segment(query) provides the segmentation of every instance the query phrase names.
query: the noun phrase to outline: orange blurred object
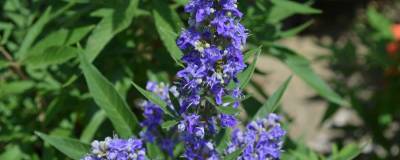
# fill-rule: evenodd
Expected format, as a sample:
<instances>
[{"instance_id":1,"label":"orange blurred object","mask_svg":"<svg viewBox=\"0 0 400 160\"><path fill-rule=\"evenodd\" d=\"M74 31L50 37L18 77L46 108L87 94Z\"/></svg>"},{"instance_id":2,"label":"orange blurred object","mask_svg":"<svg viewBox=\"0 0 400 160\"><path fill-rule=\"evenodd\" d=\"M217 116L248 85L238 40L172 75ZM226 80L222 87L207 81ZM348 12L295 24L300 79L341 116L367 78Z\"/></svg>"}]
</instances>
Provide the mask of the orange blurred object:
<instances>
[{"instance_id":1,"label":"orange blurred object","mask_svg":"<svg viewBox=\"0 0 400 160\"><path fill-rule=\"evenodd\" d=\"M392 27L392 32L395 39L395 40L400 41L400 24L394 24Z\"/></svg>"},{"instance_id":2,"label":"orange blurred object","mask_svg":"<svg viewBox=\"0 0 400 160\"><path fill-rule=\"evenodd\" d=\"M391 43L387 44L386 49L387 52L390 57L395 57L397 52L399 51L399 47L397 42L389 42Z\"/></svg>"}]
</instances>

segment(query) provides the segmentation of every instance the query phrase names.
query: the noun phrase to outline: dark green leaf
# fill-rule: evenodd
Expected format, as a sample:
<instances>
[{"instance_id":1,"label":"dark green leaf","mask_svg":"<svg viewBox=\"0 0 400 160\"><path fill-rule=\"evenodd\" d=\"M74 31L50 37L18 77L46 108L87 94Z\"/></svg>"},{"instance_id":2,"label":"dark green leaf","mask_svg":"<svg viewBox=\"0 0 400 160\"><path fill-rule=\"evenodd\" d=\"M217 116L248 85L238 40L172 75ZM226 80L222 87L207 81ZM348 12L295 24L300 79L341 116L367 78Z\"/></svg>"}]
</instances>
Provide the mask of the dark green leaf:
<instances>
[{"instance_id":1,"label":"dark green leaf","mask_svg":"<svg viewBox=\"0 0 400 160\"><path fill-rule=\"evenodd\" d=\"M90 149L90 146L75 139L66 138L54 136L49 136L40 132L35 132L35 134L39 136L41 138L46 142L50 144L69 157L73 159L78 160L80 159L88 153Z\"/></svg>"},{"instance_id":2,"label":"dark green leaf","mask_svg":"<svg viewBox=\"0 0 400 160\"><path fill-rule=\"evenodd\" d=\"M102 110L98 110L93 116L90 121L87 125L83 131L81 135L80 140L84 142L89 142L92 140L101 124L103 123L106 117L106 115L104 111Z\"/></svg>"},{"instance_id":3,"label":"dark green leaf","mask_svg":"<svg viewBox=\"0 0 400 160\"><path fill-rule=\"evenodd\" d=\"M123 99L118 93L111 83L86 59L85 55L80 55L81 63L81 67L85 77L90 93L99 107L104 110L107 116L111 121L119 135L125 138L130 137L139 131L139 125L138 121L136 117L132 112L127 104Z\"/></svg>"},{"instance_id":4,"label":"dark green leaf","mask_svg":"<svg viewBox=\"0 0 400 160\"><path fill-rule=\"evenodd\" d=\"M269 113L275 112L274 111L278 106L281 99L292 77L290 76L272 95L267 101L268 102L264 103L262 107L261 107L253 118L253 120L258 118L262 118L266 117Z\"/></svg>"},{"instance_id":5,"label":"dark green leaf","mask_svg":"<svg viewBox=\"0 0 400 160\"><path fill-rule=\"evenodd\" d=\"M76 56L79 52L77 48L68 46L53 46L49 47L39 54L29 54L23 61L24 64L26 64L34 66L45 66L50 65L59 64L63 63Z\"/></svg>"},{"instance_id":6,"label":"dark green leaf","mask_svg":"<svg viewBox=\"0 0 400 160\"><path fill-rule=\"evenodd\" d=\"M128 1L122 1L118 2L118 5L114 8L112 12L107 12L99 23L94 29L88 40L86 45L85 52L87 54L89 62L93 61L101 51L114 36L128 27L131 23L137 9L138 4L138 0L132 0Z\"/></svg>"},{"instance_id":7,"label":"dark green leaf","mask_svg":"<svg viewBox=\"0 0 400 160\"><path fill-rule=\"evenodd\" d=\"M164 13L160 13L160 10L153 10L153 17L155 22L156 28L159 34L162 41L163 41L164 45L170 54L172 58L176 61L177 64L182 66L182 64L180 61L180 59L183 55L182 51L179 49L175 42L178 36L174 31L170 24L167 21L164 16L165 16L169 15Z\"/></svg>"}]
</instances>

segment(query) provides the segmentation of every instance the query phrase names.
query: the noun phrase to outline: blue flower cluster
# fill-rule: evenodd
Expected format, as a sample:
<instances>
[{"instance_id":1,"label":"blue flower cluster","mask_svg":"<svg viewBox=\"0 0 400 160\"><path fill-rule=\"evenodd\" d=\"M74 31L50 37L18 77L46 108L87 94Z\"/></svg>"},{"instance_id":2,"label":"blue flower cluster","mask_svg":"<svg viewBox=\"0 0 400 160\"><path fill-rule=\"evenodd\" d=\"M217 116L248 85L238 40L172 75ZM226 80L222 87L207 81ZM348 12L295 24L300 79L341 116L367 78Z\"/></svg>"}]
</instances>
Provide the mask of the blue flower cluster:
<instances>
[{"instance_id":1,"label":"blue flower cluster","mask_svg":"<svg viewBox=\"0 0 400 160\"><path fill-rule=\"evenodd\" d=\"M180 94L181 104L179 112L182 114L183 120L179 123L178 130L181 132L186 148L184 155L187 159L218 159L218 155L212 142L206 137L213 137L217 132L217 126L228 127L234 127L237 123L234 115L230 115L219 113L215 107L237 107L241 92L238 86L237 74L243 70L246 66L244 62L242 50L246 43L247 35L246 30L240 22L242 14L237 7L236 0L191 0L185 7L185 11L190 13L189 25L188 29L184 30L177 40L177 44L181 50L185 53L182 60L186 67L177 73L178 80L177 87ZM223 99L226 95L235 99L233 104L224 104ZM235 84L236 88L228 88L229 83ZM212 102L206 97L212 97ZM207 154L203 153L206 149Z\"/></svg>"},{"instance_id":2,"label":"blue flower cluster","mask_svg":"<svg viewBox=\"0 0 400 160\"><path fill-rule=\"evenodd\" d=\"M144 121L140 124L144 129L140 135L144 142L155 143L172 158L179 155L173 155L174 147L180 143L184 144L183 158L191 160L219 160L224 155L230 154L239 149L244 149L239 159L244 160L279 159L282 145L282 137L286 134L279 124L279 117L272 113L266 118L250 123L245 131L238 130L236 116L222 113L216 107L238 107L242 92L238 86L239 82L237 76L246 66L244 62L242 50L246 43L247 35L246 30L240 22L243 14L237 9L236 0L190 0L185 7L185 11L190 13L189 28L183 31L177 40L177 46L185 53L182 60L186 67L178 72L176 86L170 86L148 81L146 89L154 93L164 100L171 111L175 112L178 116L170 117L157 105L149 101L144 101L141 105L144 111ZM108 138L103 142L94 141L92 145L92 153L85 158L85 160L120 159L144 159L145 151L142 147L142 141L133 139L125 140ZM215 138L223 127L235 128L230 144L223 154L216 151ZM161 125L167 120L175 119L177 124L166 130L162 130ZM174 106L170 98L176 98L179 106ZM223 99L234 99L228 102Z\"/></svg>"},{"instance_id":3,"label":"blue flower cluster","mask_svg":"<svg viewBox=\"0 0 400 160\"><path fill-rule=\"evenodd\" d=\"M228 147L225 152L228 154L232 153L239 149L243 149L243 153L237 160L256 160L273 159L275 160L280 158L280 154L282 149L282 139L286 133L281 127L279 121L280 121L280 117L272 113L265 118L252 122L248 124L245 131L241 131L240 129L235 129L232 134L232 138L230 143Z\"/></svg>"},{"instance_id":4,"label":"blue flower cluster","mask_svg":"<svg viewBox=\"0 0 400 160\"><path fill-rule=\"evenodd\" d=\"M108 137L103 141L98 141L96 140L92 142L91 146L92 146L90 154L83 158L81 159L84 160L145 160L146 158L146 152L144 148L143 149L143 144L141 140L137 139L131 138L127 140L116 138L112 138Z\"/></svg>"},{"instance_id":5,"label":"blue flower cluster","mask_svg":"<svg viewBox=\"0 0 400 160\"><path fill-rule=\"evenodd\" d=\"M183 100L180 112L184 112L190 107L198 107L203 99L205 94L215 98L215 103L221 106L223 102L222 98L228 95L238 99L240 95L240 89L228 89L227 85L230 83L238 83L237 74L243 70L246 66L243 60L243 55L242 50L246 43L247 35L246 30L243 25L239 22L243 14L237 9L236 0L191 0L185 7L185 11L191 14L189 22L189 28L182 32L177 41L177 45L185 54L182 59L186 67L176 74L180 79L178 87L179 91L182 95ZM239 104L236 102L235 107Z\"/></svg>"}]
</instances>

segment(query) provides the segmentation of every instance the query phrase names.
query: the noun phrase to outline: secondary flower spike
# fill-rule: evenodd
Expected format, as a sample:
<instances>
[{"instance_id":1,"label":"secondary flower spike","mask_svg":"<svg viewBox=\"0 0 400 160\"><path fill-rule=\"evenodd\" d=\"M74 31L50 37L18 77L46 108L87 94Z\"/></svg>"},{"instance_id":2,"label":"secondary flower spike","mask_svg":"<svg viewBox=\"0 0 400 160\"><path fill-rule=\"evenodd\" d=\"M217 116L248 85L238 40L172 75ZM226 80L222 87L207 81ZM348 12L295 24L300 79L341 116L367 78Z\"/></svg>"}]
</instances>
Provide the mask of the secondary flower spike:
<instances>
[{"instance_id":1,"label":"secondary flower spike","mask_svg":"<svg viewBox=\"0 0 400 160\"><path fill-rule=\"evenodd\" d=\"M238 84L237 74L243 70L246 66L243 60L243 55L242 50L246 42L247 36L246 30L240 22L242 14L237 7L236 0L191 0L185 7L185 11L190 13L189 28L183 31L177 40L177 44L181 50L185 53L181 61L187 66L176 74L180 79L178 88L183 97L182 105L180 112L184 112L190 107L198 107L204 97L203 95L207 95L214 97L215 103L222 106L222 98L228 95L237 99L241 94L238 89L230 88L226 87L231 83ZM239 104L236 102L235 107Z\"/></svg>"},{"instance_id":2,"label":"secondary flower spike","mask_svg":"<svg viewBox=\"0 0 400 160\"><path fill-rule=\"evenodd\" d=\"M280 117L272 113L265 118L254 121L248 124L245 131L241 131L240 129L235 129L232 134L232 138L230 143L228 147L225 152L228 154L232 153L239 149L243 149L243 153L238 157L238 160L256 160L267 159L276 160L280 159L280 155L282 151L283 138L286 133L280 126Z\"/></svg>"},{"instance_id":3,"label":"secondary flower spike","mask_svg":"<svg viewBox=\"0 0 400 160\"><path fill-rule=\"evenodd\" d=\"M98 141L96 140L91 143L92 148L91 149L91 153L82 159L83 160L145 160L146 158L146 151L143 147L143 143L141 140L132 138L125 140L126 139L112 138L108 137L103 141Z\"/></svg>"}]
</instances>

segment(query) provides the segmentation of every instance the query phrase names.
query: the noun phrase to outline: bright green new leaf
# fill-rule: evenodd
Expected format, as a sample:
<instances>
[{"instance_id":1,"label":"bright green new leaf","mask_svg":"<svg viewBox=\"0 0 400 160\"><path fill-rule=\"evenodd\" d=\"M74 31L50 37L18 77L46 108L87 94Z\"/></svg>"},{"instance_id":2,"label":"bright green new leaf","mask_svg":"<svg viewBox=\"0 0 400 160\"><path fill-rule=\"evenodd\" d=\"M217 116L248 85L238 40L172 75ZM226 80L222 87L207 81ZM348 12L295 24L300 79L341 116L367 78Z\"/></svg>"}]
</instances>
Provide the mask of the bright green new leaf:
<instances>
[{"instance_id":1,"label":"bright green new leaf","mask_svg":"<svg viewBox=\"0 0 400 160\"><path fill-rule=\"evenodd\" d=\"M259 108L258 112L256 114L253 118L253 120L259 118L263 118L267 116L270 113L274 112L278 106L281 99L292 77L290 76L272 95L263 105L263 106Z\"/></svg>"},{"instance_id":2,"label":"bright green new leaf","mask_svg":"<svg viewBox=\"0 0 400 160\"><path fill-rule=\"evenodd\" d=\"M36 136L37 135L46 142L50 144L63 153L69 157L73 159L78 160L80 159L88 153L90 149L90 145L79 141L79 140L61 137L55 136L50 136L40 132L35 132Z\"/></svg>"},{"instance_id":3,"label":"bright green new leaf","mask_svg":"<svg viewBox=\"0 0 400 160\"><path fill-rule=\"evenodd\" d=\"M85 55L80 55L81 64L81 68L83 72L85 78L91 95L96 103L100 108L104 110L107 116L111 121L117 132L121 137L126 138L130 137L134 135L139 132L139 125L138 121L136 117L132 112L128 105L118 93L112 84L86 59Z\"/></svg>"}]
</instances>

